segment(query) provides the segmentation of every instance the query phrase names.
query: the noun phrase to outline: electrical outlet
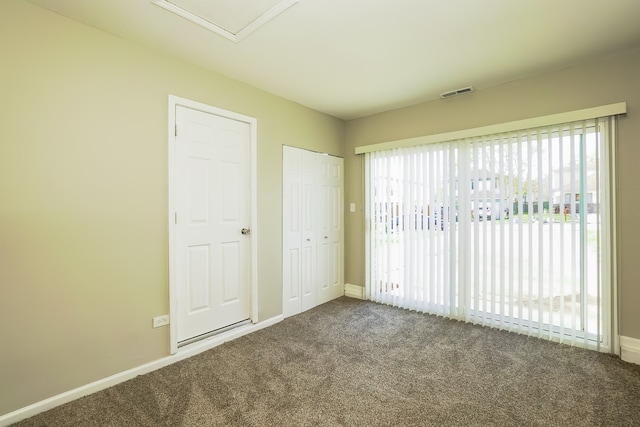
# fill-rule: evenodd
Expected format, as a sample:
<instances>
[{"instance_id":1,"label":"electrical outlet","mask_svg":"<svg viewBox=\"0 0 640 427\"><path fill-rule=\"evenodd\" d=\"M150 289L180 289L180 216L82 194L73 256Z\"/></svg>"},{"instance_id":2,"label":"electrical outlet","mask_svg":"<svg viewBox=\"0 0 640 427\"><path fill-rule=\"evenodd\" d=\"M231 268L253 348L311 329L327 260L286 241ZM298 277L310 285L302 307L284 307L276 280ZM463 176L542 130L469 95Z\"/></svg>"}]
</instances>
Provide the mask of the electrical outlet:
<instances>
[{"instance_id":1,"label":"electrical outlet","mask_svg":"<svg viewBox=\"0 0 640 427\"><path fill-rule=\"evenodd\" d=\"M161 315L163 316L158 316L153 318L153 328L161 327L169 324L169 316L167 315Z\"/></svg>"}]
</instances>

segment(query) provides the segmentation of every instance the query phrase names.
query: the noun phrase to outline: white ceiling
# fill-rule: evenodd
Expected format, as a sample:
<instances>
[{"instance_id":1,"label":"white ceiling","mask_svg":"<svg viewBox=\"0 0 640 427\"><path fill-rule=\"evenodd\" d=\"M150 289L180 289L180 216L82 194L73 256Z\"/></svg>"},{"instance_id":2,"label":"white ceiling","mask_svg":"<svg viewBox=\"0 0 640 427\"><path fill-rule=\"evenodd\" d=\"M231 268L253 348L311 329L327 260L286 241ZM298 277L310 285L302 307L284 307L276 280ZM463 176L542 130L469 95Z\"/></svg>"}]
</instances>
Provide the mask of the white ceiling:
<instances>
[{"instance_id":1,"label":"white ceiling","mask_svg":"<svg viewBox=\"0 0 640 427\"><path fill-rule=\"evenodd\" d=\"M510 81L574 65L615 52L640 47L640 0L302 0L238 43L233 42L194 24L145 0L29 0L34 3L115 35L173 55L309 107L343 119L350 119L439 98L440 93L471 85L478 90Z\"/></svg>"}]
</instances>

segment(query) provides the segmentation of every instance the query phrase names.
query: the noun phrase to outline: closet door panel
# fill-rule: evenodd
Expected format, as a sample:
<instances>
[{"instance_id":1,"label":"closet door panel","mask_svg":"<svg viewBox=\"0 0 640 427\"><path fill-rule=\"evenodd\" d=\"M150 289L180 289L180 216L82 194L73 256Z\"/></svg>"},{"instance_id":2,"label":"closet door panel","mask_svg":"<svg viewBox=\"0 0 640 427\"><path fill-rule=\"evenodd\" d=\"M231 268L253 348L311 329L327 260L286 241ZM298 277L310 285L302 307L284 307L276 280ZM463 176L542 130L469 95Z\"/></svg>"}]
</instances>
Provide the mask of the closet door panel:
<instances>
[{"instance_id":1,"label":"closet door panel","mask_svg":"<svg viewBox=\"0 0 640 427\"><path fill-rule=\"evenodd\" d=\"M301 296L303 251L302 244L303 227L302 212L303 179L302 168L302 151L284 146L283 151L283 266L282 272L283 276L283 315L287 317L301 312L302 300Z\"/></svg>"},{"instance_id":2,"label":"closet door panel","mask_svg":"<svg viewBox=\"0 0 640 427\"><path fill-rule=\"evenodd\" d=\"M343 158L328 156L323 156L321 171L321 190L322 209L323 215L319 225L320 237L323 243L323 258L319 259L318 270L322 269L324 273L318 289L318 303L320 304L344 295L344 270L343 261L344 257L343 244L344 229L343 224Z\"/></svg>"}]
</instances>

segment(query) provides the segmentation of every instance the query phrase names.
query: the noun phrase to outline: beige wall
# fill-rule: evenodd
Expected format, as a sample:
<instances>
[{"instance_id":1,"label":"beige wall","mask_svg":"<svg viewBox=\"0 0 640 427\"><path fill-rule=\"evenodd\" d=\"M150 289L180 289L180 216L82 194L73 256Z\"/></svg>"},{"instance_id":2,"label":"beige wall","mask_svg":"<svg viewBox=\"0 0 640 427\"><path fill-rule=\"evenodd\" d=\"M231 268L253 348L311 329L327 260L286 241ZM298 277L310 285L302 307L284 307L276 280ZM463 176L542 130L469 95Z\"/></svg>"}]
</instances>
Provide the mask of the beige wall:
<instances>
[{"instance_id":1,"label":"beige wall","mask_svg":"<svg viewBox=\"0 0 640 427\"><path fill-rule=\"evenodd\" d=\"M169 355L169 328L151 329L151 317L169 312L168 285L167 107L169 93L254 117L258 119L258 231L259 317L263 320L281 314L281 148L283 144L344 156L344 122L191 65L152 52L19 0L0 1L0 93L2 97L0 153L0 340L0 415L74 388Z\"/></svg>"},{"instance_id":2,"label":"beige wall","mask_svg":"<svg viewBox=\"0 0 640 427\"><path fill-rule=\"evenodd\" d=\"M364 286L364 255L362 158L353 154L356 146L477 127L625 101L628 103L628 114L619 123L618 170L618 228L620 303L620 331L622 335L640 339L640 310L635 306L640 304L640 262L640 199L637 188L640 180L640 49L585 65L542 76L530 78L446 100L439 100L347 122L347 139L345 203L355 202L359 210L355 213L346 212L346 266L345 279L347 283Z\"/></svg>"}]
</instances>

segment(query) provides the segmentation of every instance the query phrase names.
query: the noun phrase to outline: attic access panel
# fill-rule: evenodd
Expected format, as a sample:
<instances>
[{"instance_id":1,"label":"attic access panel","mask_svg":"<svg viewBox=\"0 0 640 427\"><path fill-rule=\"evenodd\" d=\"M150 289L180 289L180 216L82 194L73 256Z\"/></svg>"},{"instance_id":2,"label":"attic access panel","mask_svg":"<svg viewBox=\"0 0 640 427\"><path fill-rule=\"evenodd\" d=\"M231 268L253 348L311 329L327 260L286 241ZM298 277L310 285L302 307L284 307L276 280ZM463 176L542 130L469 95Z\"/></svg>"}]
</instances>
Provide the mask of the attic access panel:
<instances>
[{"instance_id":1,"label":"attic access panel","mask_svg":"<svg viewBox=\"0 0 640 427\"><path fill-rule=\"evenodd\" d=\"M203 27L237 43L298 2L300 0L209 0L205 1L199 0L152 0L152 3L181 16Z\"/></svg>"}]
</instances>

